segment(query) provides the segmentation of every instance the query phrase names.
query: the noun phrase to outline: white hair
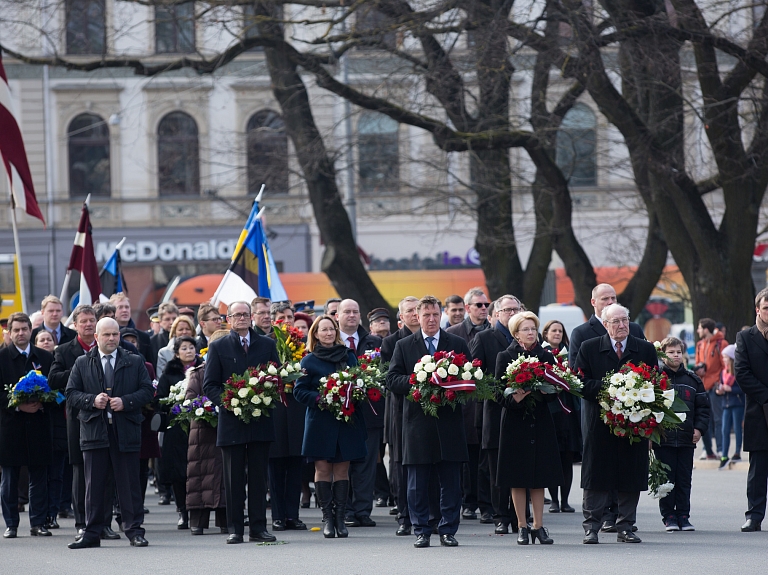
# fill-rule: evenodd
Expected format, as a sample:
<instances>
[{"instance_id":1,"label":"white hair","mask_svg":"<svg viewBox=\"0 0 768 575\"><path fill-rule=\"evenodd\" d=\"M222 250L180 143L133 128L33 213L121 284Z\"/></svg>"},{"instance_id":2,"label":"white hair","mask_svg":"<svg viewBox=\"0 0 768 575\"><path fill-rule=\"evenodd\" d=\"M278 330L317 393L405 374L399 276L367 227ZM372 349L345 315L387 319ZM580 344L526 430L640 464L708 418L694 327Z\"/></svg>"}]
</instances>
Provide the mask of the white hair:
<instances>
[{"instance_id":1,"label":"white hair","mask_svg":"<svg viewBox=\"0 0 768 575\"><path fill-rule=\"evenodd\" d=\"M629 309L617 303L606 306L602 311L601 316L601 321L606 322L610 313L617 310L622 310L629 320L630 314Z\"/></svg>"}]
</instances>

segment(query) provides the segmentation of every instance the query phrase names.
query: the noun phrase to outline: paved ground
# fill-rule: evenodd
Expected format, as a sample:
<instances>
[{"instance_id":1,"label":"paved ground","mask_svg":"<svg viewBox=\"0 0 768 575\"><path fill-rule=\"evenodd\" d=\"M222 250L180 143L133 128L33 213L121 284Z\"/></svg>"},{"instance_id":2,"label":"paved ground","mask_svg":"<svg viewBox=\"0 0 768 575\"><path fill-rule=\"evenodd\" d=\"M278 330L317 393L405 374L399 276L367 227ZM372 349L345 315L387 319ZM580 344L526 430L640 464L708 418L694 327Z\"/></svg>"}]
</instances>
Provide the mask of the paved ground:
<instances>
[{"instance_id":1,"label":"paved ground","mask_svg":"<svg viewBox=\"0 0 768 575\"><path fill-rule=\"evenodd\" d=\"M149 514L146 519L148 548L130 548L126 540L108 542L99 549L72 551L65 546L74 536L73 520L61 520L62 526L52 537L38 538L29 537L27 517L24 513L18 540L0 540L0 574L76 573L105 575L113 573L166 574L264 573L266 569L278 575L311 574L335 575L339 574L524 573L598 574L616 571L662 573L760 573L768 543L768 532L743 534L738 531L744 520L746 463L721 472L701 465L694 472L692 518L697 532L664 533L656 502L643 493L638 513L638 533L644 541L638 545L618 544L613 534L602 534L600 546L582 546L581 514L546 514L545 523L556 543L552 546L517 546L514 535L492 536L492 527L475 521L463 522L457 535L459 548L413 549L413 537L395 537L395 521L386 508L373 510L378 527L352 529L348 540L324 540L320 532L285 532L277 534L284 545L262 546L252 543L233 546L225 545L225 535L214 534L192 537L189 531L178 531L175 526L176 516L172 507L157 505L155 495L148 495ZM302 510L304 520L311 526L320 526L320 510ZM582 494L576 486L571 501L576 507Z\"/></svg>"}]
</instances>

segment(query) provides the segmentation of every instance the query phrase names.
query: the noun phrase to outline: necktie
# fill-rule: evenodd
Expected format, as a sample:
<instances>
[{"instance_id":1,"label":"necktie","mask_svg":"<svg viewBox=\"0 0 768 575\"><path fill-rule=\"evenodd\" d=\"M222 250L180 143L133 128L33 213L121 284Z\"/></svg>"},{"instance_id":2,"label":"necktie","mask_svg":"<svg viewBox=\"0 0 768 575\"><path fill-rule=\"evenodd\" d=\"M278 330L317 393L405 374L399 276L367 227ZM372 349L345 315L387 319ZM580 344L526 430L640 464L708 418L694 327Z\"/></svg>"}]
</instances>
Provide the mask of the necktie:
<instances>
[{"instance_id":1,"label":"necktie","mask_svg":"<svg viewBox=\"0 0 768 575\"><path fill-rule=\"evenodd\" d=\"M619 359L623 358L622 357L622 346L621 342L617 342L616 345L616 354Z\"/></svg>"},{"instance_id":2,"label":"necktie","mask_svg":"<svg viewBox=\"0 0 768 575\"><path fill-rule=\"evenodd\" d=\"M436 338L432 337L427 337L426 339L428 346L427 344L429 354L432 355L436 352L436 348L434 343Z\"/></svg>"},{"instance_id":3,"label":"necktie","mask_svg":"<svg viewBox=\"0 0 768 575\"><path fill-rule=\"evenodd\" d=\"M59 344L57 335L56 330L51 330L50 333L52 337L55 346Z\"/></svg>"},{"instance_id":4,"label":"necktie","mask_svg":"<svg viewBox=\"0 0 768 575\"><path fill-rule=\"evenodd\" d=\"M245 353L247 354L248 350L248 342L247 338L242 338L242 346Z\"/></svg>"},{"instance_id":5,"label":"necktie","mask_svg":"<svg viewBox=\"0 0 768 575\"><path fill-rule=\"evenodd\" d=\"M106 355L105 358L104 374L105 378L104 379L105 389L108 395L112 396L112 390L114 382L114 369L111 362L113 357L110 355Z\"/></svg>"},{"instance_id":6,"label":"necktie","mask_svg":"<svg viewBox=\"0 0 768 575\"><path fill-rule=\"evenodd\" d=\"M348 348L354 352L356 353L356 351L355 338L352 336L350 336L346 339L349 343Z\"/></svg>"}]
</instances>

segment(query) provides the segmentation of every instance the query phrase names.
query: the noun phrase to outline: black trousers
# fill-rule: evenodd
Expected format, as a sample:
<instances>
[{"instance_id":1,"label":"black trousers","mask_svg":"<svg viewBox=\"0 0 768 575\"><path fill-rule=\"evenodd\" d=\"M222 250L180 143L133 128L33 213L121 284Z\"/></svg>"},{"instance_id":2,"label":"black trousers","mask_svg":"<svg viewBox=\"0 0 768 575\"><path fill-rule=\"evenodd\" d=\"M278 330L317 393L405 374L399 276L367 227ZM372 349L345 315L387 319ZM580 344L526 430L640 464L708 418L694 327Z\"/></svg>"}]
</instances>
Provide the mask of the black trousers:
<instances>
[{"instance_id":1,"label":"black trousers","mask_svg":"<svg viewBox=\"0 0 768 575\"><path fill-rule=\"evenodd\" d=\"M346 512L347 517L370 517L373 507L373 502L376 474L376 469L383 428L368 428L366 441L367 453L365 458L361 461L351 462L349 469L350 488L349 493L349 499Z\"/></svg>"},{"instance_id":2,"label":"black trousers","mask_svg":"<svg viewBox=\"0 0 768 575\"><path fill-rule=\"evenodd\" d=\"M561 506L568 503L568 501L573 480L573 468L574 452L568 451L560 451L560 459L563 476L563 483L559 486L554 486L549 488L550 496L553 502L559 502Z\"/></svg>"},{"instance_id":3,"label":"black trousers","mask_svg":"<svg viewBox=\"0 0 768 575\"><path fill-rule=\"evenodd\" d=\"M486 451L481 449L478 467L477 482L477 493L478 505L481 515L489 514L493 515L493 508L491 490L491 481L490 468L488 458Z\"/></svg>"},{"instance_id":4,"label":"black trousers","mask_svg":"<svg viewBox=\"0 0 768 575\"><path fill-rule=\"evenodd\" d=\"M766 498L768 490L768 450L756 450L749 452L749 470L747 480L747 489L748 509L745 514L746 518L761 523L765 516L766 508Z\"/></svg>"},{"instance_id":5,"label":"black trousers","mask_svg":"<svg viewBox=\"0 0 768 575\"><path fill-rule=\"evenodd\" d=\"M201 528L205 529L209 528L210 516L212 509L206 508L188 509L189 517L189 523L192 528ZM220 527L227 527L227 522L226 507L215 508L215 526Z\"/></svg>"},{"instance_id":6,"label":"black trousers","mask_svg":"<svg viewBox=\"0 0 768 575\"><path fill-rule=\"evenodd\" d=\"M86 488L85 473L83 464L73 464L72 499L73 509L75 516L75 525L76 529L84 529L86 526L86 514L85 510ZM113 513L113 500L115 491L114 476L110 467L104 489L104 526L110 526L112 521Z\"/></svg>"},{"instance_id":7,"label":"black trousers","mask_svg":"<svg viewBox=\"0 0 768 575\"><path fill-rule=\"evenodd\" d=\"M636 513L640 492L619 492L584 489L583 494L583 514L584 518L583 525L585 531L591 530L598 531L602 525L605 510L610 504L614 494L618 493L616 526L618 531L630 531L636 520Z\"/></svg>"},{"instance_id":8,"label":"black trousers","mask_svg":"<svg viewBox=\"0 0 768 575\"><path fill-rule=\"evenodd\" d=\"M268 463L271 512L272 520L298 519L301 494L301 485L304 459L300 456L271 458Z\"/></svg>"},{"instance_id":9,"label":"black trousers","mask_svg":"<svg viewBox=\"0 0 768 575\"><path fill-rule=\"evenodd\" d=\"M463 508L475 511L478 507L478 472L480 456L480 444L468 444L469 461L463 464L462 469Z\"/></svg>"},{"instance_id":10,"label":"black trousers","mask_svg":"<svg viewBox=\"0 0 768 575\"><path fill-rule=\"evenodd\" d=\"M453 535L457 532L460 520L462 499L461 486L461 474L462 464L458 462L443 462L431 465L407 465L408 483L408 497L409 513L416 535L432 533L434 513L431 494L432 490L431 484L435 475L439 484L439 508L440 518L437 526L439 534L449 534Z\"/></svg>"},{"instance_id":11,"label":"black trousers","mask_svg":"<svg viewBox=\"0 0 768 575\"><path fill-rule=\"evenodd\" d=\"M107 481L111 468L119 502L123 530L129 539L138 536L144 536L145 532L142 525L144 519L143 506L139 483L139 452L120 452L118 444L117 435L113 425L107 425L110 447L83 451L85 479L85 493L86 529L84 539L91 541L98 540L105 525L105 518L112 502L114 490L108 490Z\"/></svg>"},{"instance_id":12,"label":"black trousers","mask_svg":"<svg viewBox=\"0 0 768 575\"><path fill-rule=\"evenodd\" d=\"M659 446L654 444L653 449L658 460L670 466L667 479L675 485L674 489L665 497L659 499L659 507L662 518L690 516L690 497L691 493L693 464L695 446L692 443L690 447L671 447Z\"/></svg>"},{"instance_id":13,"label":"black trousers","mask_svg":"<svg viewBox=\"0 0 768 575\"><path fill-rule=\"evenodd\" d=\"M399 461L395 461L391 473L397 477L397 507L398 511L397 518L399 524L408 527L412 525L409 514L408 501L408 477L406 468Z\"/></svg>"},{"instance_id":14,"label":"black trousers","mask_svg":"<svg viewBox=\"0 0 768 575\"><path fill-rule=\"evenodd\" d=\"M509 525L512 521L513 509L512 509L510 488L505 486L500 487L496 484L496 480L498 464L498 449L488 449L484 450L488 462L490 477L491 501L492 504L494 521L497 525L501 523Z\"/></svg>"},{"instance_id":15,"label":"black trousers","mask_svg":"<svg viewBox=\"0 0 768 575\"><path fill-rule=\"evenodd\" d=\"M47 516L47 466L28 466L28 482L27 487L29 506L29 519L31 527L44 526ZM3 466L2 471L2 477L0 481L0 497L3 517L8 528L18 528L20 519L18 507L19 501L20 467L14 466Z\"/></svg>"},{"instance_id":16,"label":"black trousers","mask_svg":"<svg viewBox=\"0 0 768 575\"><path fill-rule=\"evenodd\" d=\"M244 444L222 447L223 466L227 513L228 528L230 534L244 535L244 506L246 498L246 483L248 488L247 499L249 522L249 532L254 533L266 530L266 501L268 466L270 442L250 442Z\"/></svg>"}]
</instances>

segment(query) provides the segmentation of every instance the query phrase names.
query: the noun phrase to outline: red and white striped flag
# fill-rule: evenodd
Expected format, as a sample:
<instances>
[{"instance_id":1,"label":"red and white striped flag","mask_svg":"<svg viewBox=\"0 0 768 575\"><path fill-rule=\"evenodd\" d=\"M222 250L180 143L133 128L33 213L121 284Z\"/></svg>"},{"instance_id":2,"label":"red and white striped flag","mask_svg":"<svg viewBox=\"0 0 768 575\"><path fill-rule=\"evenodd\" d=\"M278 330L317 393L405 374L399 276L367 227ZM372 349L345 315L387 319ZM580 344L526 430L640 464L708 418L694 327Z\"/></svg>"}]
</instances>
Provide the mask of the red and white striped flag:
<instances>
[{"instance_id":1,"label":"red and white striped flag","mask_svg":"<svg viewBox=\"0 0 768 575\"><path fill-rule=\"evenodd\" d=\"M21 132L13 112L11 93L5 71L2 62L2 54L0 51L0 153L11 187L11 197L13 207L21 208L28 214L41 220L45 227L45 221L38 204Z\"/></svg>"},{"instance_id":2,"label":"red and white striped flag","mask_svg":"<svg viewBox=\"0 0 768 575\"><path fill-rule=\"evenodd\" d=\"M90 305L98 301L102 292L99 275L99 269L96 262L92 238L92 227L90 221L87 200L83 205L82 212L67 271L67 278L72 269L80 272L80 288L78 304L86 304Z\"/></svg>"}]
</instances>

